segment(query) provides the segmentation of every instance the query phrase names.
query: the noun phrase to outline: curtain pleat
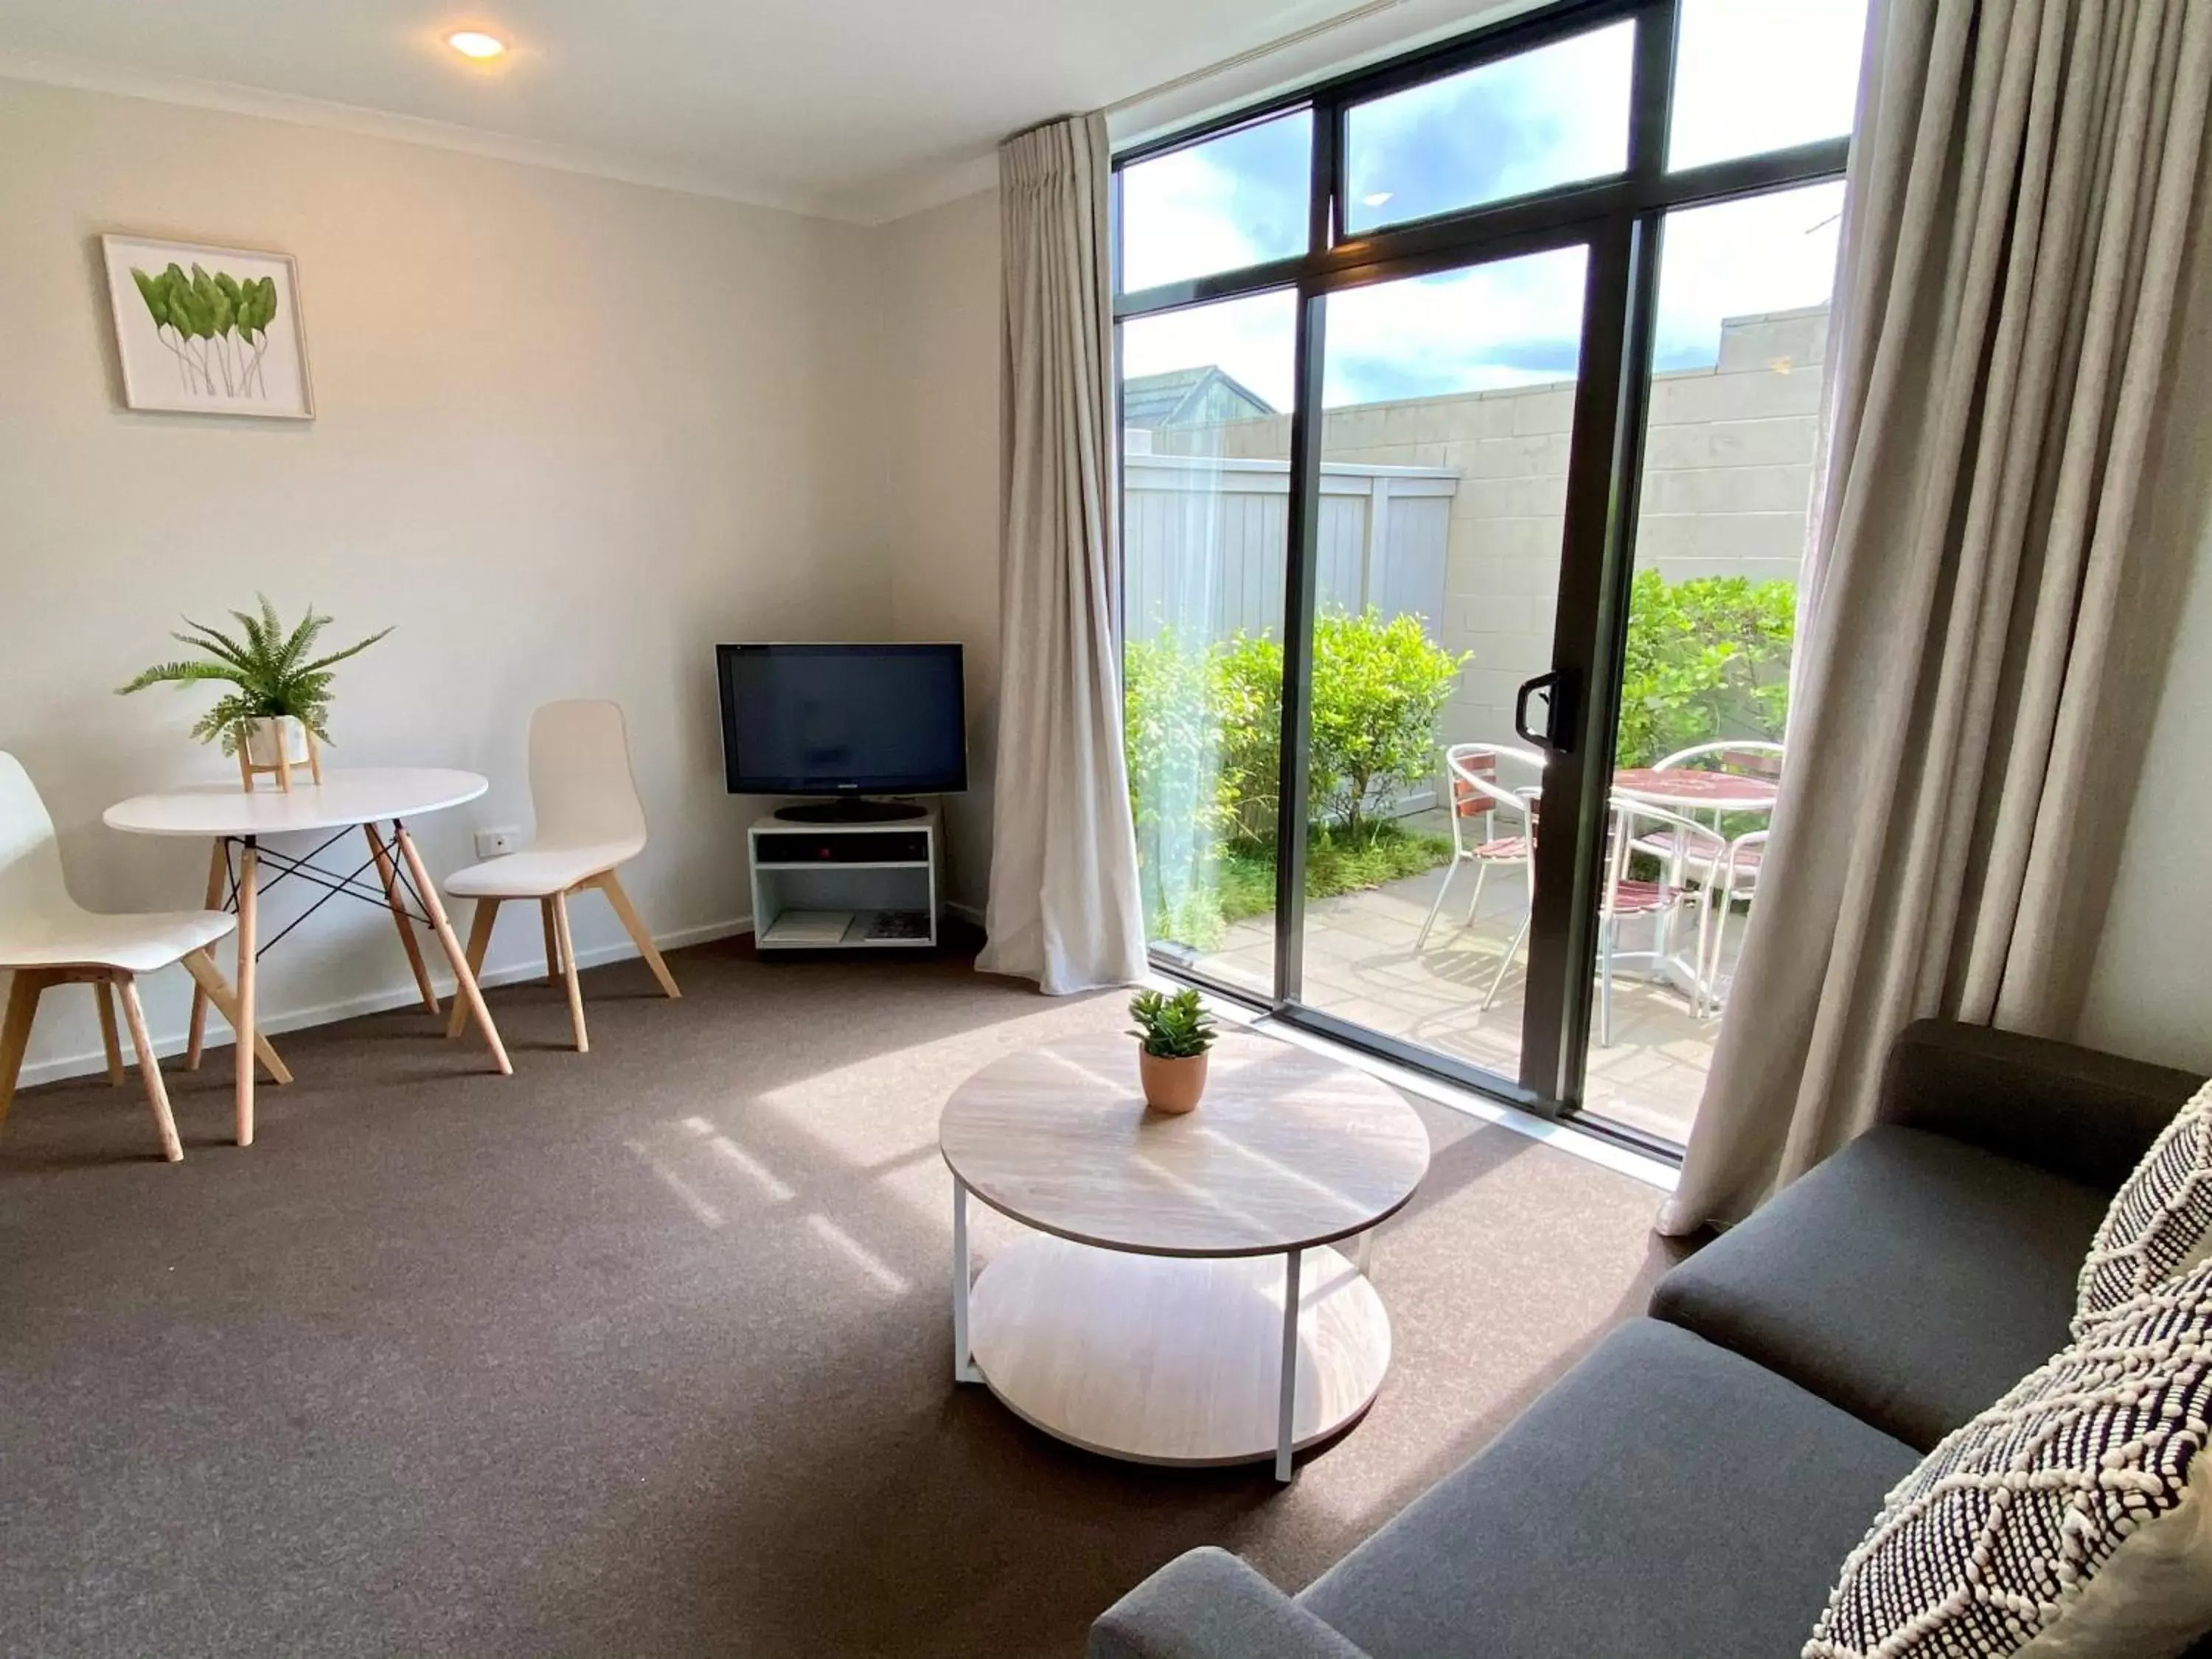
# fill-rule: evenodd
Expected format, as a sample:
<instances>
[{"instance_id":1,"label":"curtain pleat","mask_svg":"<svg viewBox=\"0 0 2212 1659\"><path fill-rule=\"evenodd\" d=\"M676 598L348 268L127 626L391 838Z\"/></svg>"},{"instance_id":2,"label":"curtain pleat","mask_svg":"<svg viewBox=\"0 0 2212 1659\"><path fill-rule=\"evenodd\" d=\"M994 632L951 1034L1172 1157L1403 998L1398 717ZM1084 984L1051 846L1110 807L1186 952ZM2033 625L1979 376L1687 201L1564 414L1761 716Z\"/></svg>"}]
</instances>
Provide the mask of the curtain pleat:
<instances>
[{"instance_id":1,"label":"curtain pleat","mask_svg":"<svg viewBox=\"0 0 2212 1659\"><path fill-rule=\"evenodd\" d=\"M1008 140L1000 156L1004 276L1006 490L1001 584L1001 676L991 870L981 969L1030 978L1054 994L1133 981L1146 973L1146 951L1123 747L1112 601L1120 582L1114 471L1112 324L1109 272L1109 149L1102 115L1054 122Z\"/></svg>"},{"instance_id":2,"label":"curtain pleat","mask_svg":"<svg viewBox=\"0 0 2212 1659\"><path fill-rule=\"evenodd\" d=\"M2094 939L2081 897L2100 848L2085 807L2099 789L2097 724L2118 668L2112 654L2182 276L2182 246L2201 173L2212 55L2212 6L2192 0L1875 0L1843 228L1831 386L1785 774L1756 906L1666 1231L1735 1218L1869 1125L1889 1040L1910 1019L1932 1014L2064 1036Z\"/></svg>"}]
</instances>

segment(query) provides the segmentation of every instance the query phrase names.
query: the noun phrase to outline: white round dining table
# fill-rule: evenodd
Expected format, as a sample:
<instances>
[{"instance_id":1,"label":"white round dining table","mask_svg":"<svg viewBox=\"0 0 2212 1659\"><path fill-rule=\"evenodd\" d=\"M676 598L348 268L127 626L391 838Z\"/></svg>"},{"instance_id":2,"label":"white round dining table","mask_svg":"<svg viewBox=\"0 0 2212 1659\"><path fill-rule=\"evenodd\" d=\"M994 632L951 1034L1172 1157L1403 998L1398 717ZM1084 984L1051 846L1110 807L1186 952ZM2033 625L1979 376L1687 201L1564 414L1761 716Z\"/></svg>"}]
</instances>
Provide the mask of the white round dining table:
<instances>
[{"instance_id":1,"label":"white round dining table","mask_svg":"<svg viewBox=\"0 0 2212 1659\"><path fill-rule=\"evenodd\" d=\"M352 897L388 909L395 923L427 1012L441 1011L414 930L418 923L431 929L456 977L456 996L465 1000L500 1073L511 1075L512 1065L408 826L407 821L471 801L487 792L488 782L480 774L444 768L325 769L322 781L246 792L234 782L204 783L132 797L107 808L102 820L112 829L130 834L210 839L211 844L206 908L234 909L237 915L237 1142L245 1146L253 1139L258 959L304 915L264 942L258 934L259 894L289 878L325 890L308 912L335 896ZM366 838L369 858L349 872L314 861L357 829ZM186 1065L197 1068L204 1042L208 1001L195 991ZM264 838L325 832L327 839L301 855L266 847Z\"/></svg>"}]
</instances>

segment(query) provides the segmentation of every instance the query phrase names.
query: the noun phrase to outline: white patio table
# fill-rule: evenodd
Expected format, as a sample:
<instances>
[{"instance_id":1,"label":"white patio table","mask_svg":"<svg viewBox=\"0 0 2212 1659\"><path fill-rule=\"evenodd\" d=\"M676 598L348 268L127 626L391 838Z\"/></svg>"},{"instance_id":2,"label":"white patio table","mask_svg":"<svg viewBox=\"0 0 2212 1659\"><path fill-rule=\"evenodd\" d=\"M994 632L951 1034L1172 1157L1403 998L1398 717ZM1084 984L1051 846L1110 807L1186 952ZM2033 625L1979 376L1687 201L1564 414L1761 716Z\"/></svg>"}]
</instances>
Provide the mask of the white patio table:
<instances>
[{"instance_id":1,"label":"white patio table","mask_svg":"<svg viewBox=\"0 0 2212 1659\"><path fill-rule=\"evenodd\" d=\"M434 932L500 1073L512 1074L511 1062L407 826L407 820L464 804L485 793L489 783L481 775L451 769L326 769L321 784L297 783L289 791L244 792L235 782L210 783L134 797L107 808L103 820L110 828L137 835L209 838L212 842L206 906L235 910L238 916L236 1140L242 1146L252 1141L258 960L261 955L331 898L345 896L388 909L396 923L426 1010L436 1013L440 1007L412 928L419 921ZM264 942L258 937L258 896L294 877L325 890L314 904ZM314 860L357 829L365 836L370 856L350 872L324 867ZM263 847L266 837L333 831L310 852L298 857ZM197 1066L204 1038L206 1002L195 993L187 1065ZM362 879L373 867L377 884Z\"/></svg>"},{"instance_id":2,"label":"white patio table","mask_svg":"<svg viewBox=\"0 0 2212 1659\"><path fill-rule=\"evenodd\" d=\"M1685 814L1712 813L1717 824L1720 813L1771 813L1778 797L1778 781L1772 778L1685 768L1619 769L1613 775L1615 794ZM1656 973L1695 996L1701 988L1705 971L1704 963L1688 964L1673 953L1671 910L1658 922L1651 953L1617 953L1615 966L1632 966L1641 957ZM1672 833L1668 878L1679 884L1683 878L1686 830Z\"/></svg>"}]
</instances>

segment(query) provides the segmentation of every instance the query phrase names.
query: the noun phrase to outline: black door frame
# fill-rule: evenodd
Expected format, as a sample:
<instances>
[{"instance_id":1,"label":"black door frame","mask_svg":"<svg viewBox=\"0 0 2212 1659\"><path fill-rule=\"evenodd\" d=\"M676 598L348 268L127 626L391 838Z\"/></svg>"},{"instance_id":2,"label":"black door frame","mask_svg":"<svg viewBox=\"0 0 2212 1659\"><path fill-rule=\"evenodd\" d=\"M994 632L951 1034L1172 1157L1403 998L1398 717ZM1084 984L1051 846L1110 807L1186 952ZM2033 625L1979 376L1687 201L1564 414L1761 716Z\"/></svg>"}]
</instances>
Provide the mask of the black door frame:
<instances>
[{"instance_id":1,"label":"black door frame","mask_svg":"<svg viewBox=\"0 0 2212 1659\"><path fill-rule=\"evenodd\" d=\"M1288 288L1297 291L1284 623L1283 723L1277 849L1273 995L1212 979L1170 957L1163 967L1295 1024L1553 1117L1578 1111L1589 1041L1600 882L1650 386L1664 214L1843 175L1850 141L1841 137L1669 173L1665 161L1680 0L1564 0L1559 3L1130 149L1114 158L1113 215L1119 231L1121 169L1304 108L1312 112L1306 252L1258 264L1122 294L1119 235L1115 237L1115 322ZM1327 295L1347 289L1576 245L1589 251L1553 648L1553 670L1564 681L1561 747L1548 757L1543 780L1547 823L1573 830L1539 839L1518 1075L1511 1079L1306 1006L1301 1000L1311 631L1314 618ZM1616 175L1340 238L1347 112L1357 104L1623 21L1635 24L1627 167Z\"/></svg>"}]
</instances>

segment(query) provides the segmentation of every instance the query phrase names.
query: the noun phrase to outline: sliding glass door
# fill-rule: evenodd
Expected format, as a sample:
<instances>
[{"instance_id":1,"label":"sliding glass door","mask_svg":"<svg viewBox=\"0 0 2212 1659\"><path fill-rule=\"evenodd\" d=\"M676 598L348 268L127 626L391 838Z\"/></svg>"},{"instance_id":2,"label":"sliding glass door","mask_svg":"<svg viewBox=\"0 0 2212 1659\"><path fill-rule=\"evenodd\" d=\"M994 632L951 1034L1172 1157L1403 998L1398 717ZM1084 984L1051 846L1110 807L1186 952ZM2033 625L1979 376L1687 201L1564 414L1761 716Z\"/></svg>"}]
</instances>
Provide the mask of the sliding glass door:
<instances>
[{"instance_id":1,"label":"sliding glass door","mask_svg":"<svg viewBox=\"0 0 2212 1659\"><path fill-rule=\"evenodd\" d=\"M1617 1039L1682 1051L1709 1037L1732 947L1755 883L1756 800L1778 769L1788 639L1720 641L1720 691L1684 714L1681 675L1650 649L1687 602L1749 634L1789 609L1790 513L1802 544L1820 336L1862 0L1601 0L1553 8L1121 158L1116 173L1116 308L1121 352L1127 734L1150 933L1162 964L1299 1022L1553 1114L1592 1108L1649 1139L1679 1139L1686 1122L1643 1109ZM1638 818L1613 775L1675 757L1657 733L1705 729L1741 750L1686 766L1753 781L1701 786L1717 807ZM1777 94L1784 51L1825 32L1849 43ZM1724 592L1679 587L1736 550ZM1686 381L1735 374L1724 393Z\"/></svg>"},{"instance_id":2,"label":"sliding glass door","mask_svg":"<svg viewBox=\"0 0 2212 1659\"><path fill-rule=\"evenodd\" d=\"M1553 668L1569 452L1590 250L1579 244L1336 290L1320 300L1323 392L1311 621L1306 629L1306 875L1297 999L1314 1013L1515 1079L1520 1075L1534 839L1546 760L1512 729L1519 684Z\"/></svg>"}]
</instances>

